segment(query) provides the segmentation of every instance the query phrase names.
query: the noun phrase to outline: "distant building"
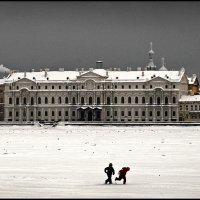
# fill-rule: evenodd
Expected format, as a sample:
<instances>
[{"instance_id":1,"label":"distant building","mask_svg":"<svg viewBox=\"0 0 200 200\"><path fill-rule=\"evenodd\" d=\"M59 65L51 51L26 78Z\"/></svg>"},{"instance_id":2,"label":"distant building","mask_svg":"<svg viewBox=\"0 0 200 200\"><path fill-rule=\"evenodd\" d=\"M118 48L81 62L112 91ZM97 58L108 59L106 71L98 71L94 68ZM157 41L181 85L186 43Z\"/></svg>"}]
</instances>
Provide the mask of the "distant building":
<instances>
[{"instance_id":1,"label":"distant building","mask_svg":"<svg viewBox=\"0 0 200 200\"><path fill-rule=\"evenodd\" d=\"M188 77L188 86L189 94L191 95L195 95L199 93L199 82L195 73L194 75L193 73L192 77Z\"/></svg>"},{"instance_id":2,"label":"distant building","mask_svg":"<svg viewBox=\"0 0 200 200\"><path fill-rule=\"evenodd\" d=\"M179 120L182 121L196 121L200 122L200 95L185 95L181 97L179 101Z\"/></svg>"},{"instance_id":3,"label":"distant building","mask_svg":"<svg viewBox=\"0 0 200 200\"><path fill-rule=\"evenodd\" d=\"M163 57L162 60L162 65L158 70L153 61L154 53L151 42L149 54L149 63L145 68L138 67L137 71L132 71L130 66L126 70L122 71L118 68L110 69L103 69L103 61L96 61L96 69L90 68L87 70L82 69L74 71L64 71L64 68L61 68L57 71L51 71L48 69L41 70L38 72L12 72L5 80L5 91L4 95L5 101L4 112L4 120L12 122L19 121L38 121L42 120L51 121L100 121L104 122L108 121L113 122L164 122L179 121L179 99L183 96L188 94L188 83L190 79L186 75L184 67L179 70L175 71L167 69Z\"/></svg>"}]
</instances>

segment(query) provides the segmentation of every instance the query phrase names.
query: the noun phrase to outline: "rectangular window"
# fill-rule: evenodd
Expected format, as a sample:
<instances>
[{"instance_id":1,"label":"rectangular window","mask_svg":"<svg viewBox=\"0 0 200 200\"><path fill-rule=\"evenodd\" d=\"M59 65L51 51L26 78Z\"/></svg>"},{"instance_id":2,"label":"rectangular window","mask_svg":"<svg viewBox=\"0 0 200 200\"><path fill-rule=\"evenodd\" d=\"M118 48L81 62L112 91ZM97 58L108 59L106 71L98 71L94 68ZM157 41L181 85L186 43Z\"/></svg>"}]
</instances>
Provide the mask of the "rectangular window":
<instances>
[{"instance_id":1,"label":"rectangular window","mask_svg":"<svg viewBox=\"0 0 200 200\"><path fill-rule=\"evenodd\" d=\"M135 116L138 116L138 111L135 111Z\"/></svg>"},{"instance_id":2,"label":"rectangular window","mask_svg":"<svg viewBox=\"0 0 200 200\"><path fill-rule=\"evenodd\" d=\"M152 111L149 111L149 116L152 116Z\"/></svg>"},{"instance_id":3,"label":"rectangular window","mask_svg":"<svg viewBox=\"0 0 200 200\"><path fill-rule=\"evenodd\" d=\"M173 85L173 89L175 89L175 85Z\"/></svg>"},{"instance_id":4,"label":"rectangular window","mask_svg":"<svg viewBox=\"0 0 200 200\"><path fill-rule=\"evenodd\" d=\"M165 112L165 117L169 116L168 115L168 112L166 110Z\"/></svg>"},{"instance_id":5,"label":"rectangular window","mask_svg":"<svg viewBox=\"0 0 200 200\"><path fill-rule=\"evenodd\" d=\"M68 111L65 111L65 116L68 116Z\"/></svg>"},{"instance_id":6,"label":"rectangular window","mask_svg":"<svg viewBox=\"0 0 200 200\"><path fill-rule=\"evenodd\" d=\"M128 116L131 116L131 111L128 111Z\"/></svg>"},{"instance_id":7,"label":"rectangular window","mask_svg":"<svg viewBox=\"0 0 200 200\"><path fill-rule=\"evenodd\" d=\"M186 105L186 110L188 110L188 105Z\"/></svg>"},{"instance_id":8,"label":"rectangular window","mask_svg":"<svg viewBox=\"0 0 200 200\"><path fill-rule=\"evenodd\" d=\"M31 111L31 117L33 117L33 111Z\"/></svg>"},{"instance_id":9,"label":"rectangular window","mask_svg":"<svg viewBox=\"0 0 200 200\"><path fill-rule=\"evenodd\" d=\"M9 112L9 117L13 116L12 115L12 111Z\"/></svg>"},{"instance_id":10,"label":"rectangular window","mask_svg":"<svg viewBox=\"0 0 200 200\"><path fill-rule=\"evenodd\" d=\"M114 115L117 116L117 111L114 111Z\"/></svg>"},{"instance_id":11,"label":"rectangular window","mask_svg":"<svg viewBox=\"0 0 200 200\"><path fill-rule=\"evenodd\" d=\"M56 115L55 114L53 110L52 112L52 116Z\"/></svg>"},{"instance_id":12,"label":"rectangular window","mask_svg":"<svg viewBox=\"0 0 200 200\"><path fill-rule=\"evenodd\" d=\"M193 105L191 105L191 110L193 110Z\"/></svg>"},{"instance_id":13,"label":"rectangular window","mask_svg":"<svg viewBox=\"0 0 200 200\"><path fill-rule=\"evenodd\" d=\"M59 111L59 116L61 116L61 111ZM73 112L75 112L74 110Z\"/></svg>"},{"instance_id":14,"label":"rectangular window","mask_svg":"<svg viewBox=\"0 0 200 200\"><path fill-rule=\"evenodd\" d=\"M124 111L121 111L121 116L124 116Z\"/></svg>"},{"instance_id":15,"label":"rectangular window","mask_svg":"<svg viewBox=\"0 0 200 200\"><path fill-rule=\"evenodd\" d=\"M109 110L108 112L107 110L107 116L111 115L110 114Z\"/></svg>"},{"instance_id":16,"label":"rectangular window","mask_svg":"<svg viewBox=\"0 0 200 200\"><path fill-rule=\"evenodd\" d=\"M176 116L176 112L174 110L173 112L173 116Z\"/></svg>"},{"instance_id":17,"label":"rectangular window","mask_svg":"<svg viewBox=\"0 0 200 200\"><path fill-rule=\"evenodd\" d=\"M145 116L145 111L142 111L142 116Z\"/></svg>"},{"instance_id":18,"label":"rectangular window","mask_svg":"<svg viewBox=\"0 0 200 200\"><path fill-rule=\"evenodd\" d=\"M48 116L48 111L45 111L45 116Z\"/></svg>"},{"instance_id":19,"label":"rectangular window","mask_svg":"<svg viewBox=\"0 0 200 200\"><path fill-rule=\"evenodd\" d=\"M38 116L41 116L41 111L38 111Z\"/></svg>"},{"instance_id":20,"label":"rectangular window","mask_svg":"<svg viewBox=\"0 0 200 200\"><path fill-rule=\"evenodd\" d=\"M16 117L20 116L19 115L18 110L16 113Z\"/></svg>"},{"instance_id":21,"label":"rectangular window","mask_svg":"<svg viewBox=\"0 0 200 200\"><path fill-rule=\"evenodd\" d=\"M72 111L72 116L75 116L75 111Z\"/></svg>"},{"instance_id":22,"label":"rectangular window","mask_svg":"<svg viewBox=\"0 0 200 200\"><path fill-rule=\"evenodd\" d=\"M129 85L129 89L131 89L131 85Z\"/></svg>"},{"instance_id":23,"label":"rectangular window","mask_svg":"<svg viewBox=\"0 0 200 200\"><path fill-rule=\"evenodd\" d=\"M157 111L157 116L160 116L160 111Z\"/></svg>"}]
</instances>

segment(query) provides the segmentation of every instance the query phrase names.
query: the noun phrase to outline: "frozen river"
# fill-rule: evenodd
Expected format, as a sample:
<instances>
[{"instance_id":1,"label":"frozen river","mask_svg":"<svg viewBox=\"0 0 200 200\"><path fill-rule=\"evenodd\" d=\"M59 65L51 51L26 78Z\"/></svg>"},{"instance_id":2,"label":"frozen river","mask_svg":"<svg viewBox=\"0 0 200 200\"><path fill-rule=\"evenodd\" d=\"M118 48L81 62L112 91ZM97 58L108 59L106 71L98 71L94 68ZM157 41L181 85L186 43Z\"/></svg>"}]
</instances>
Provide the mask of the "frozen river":
<instances>
[{"instance_id":1,"label":"frozen river","mask_svg":"<svg viewBox=\"0 0 200 200\"><path fill-rule=\"evenodd\" d=\"M24 126L0 126L0 198L200 198L200 126L194 126L184 127L178 126L135 126L131 127L121 126L58 126L54 128L50 127ZM115 183L113 175L113 185L105 185L104 182L107 177L103 170L112 161L116 174L123 166L129 166L130 170L127 174L127 184L123 186L122 181Z\"/></svg>"}]
</instances>

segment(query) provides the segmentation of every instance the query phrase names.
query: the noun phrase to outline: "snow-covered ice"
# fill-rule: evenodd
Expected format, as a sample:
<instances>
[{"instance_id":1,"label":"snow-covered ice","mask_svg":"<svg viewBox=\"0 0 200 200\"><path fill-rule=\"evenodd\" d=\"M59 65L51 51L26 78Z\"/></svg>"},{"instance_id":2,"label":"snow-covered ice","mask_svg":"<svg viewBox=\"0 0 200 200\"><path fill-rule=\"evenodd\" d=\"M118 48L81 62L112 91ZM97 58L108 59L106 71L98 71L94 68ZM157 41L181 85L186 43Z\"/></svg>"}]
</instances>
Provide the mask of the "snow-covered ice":
<instances>
[{"instance_id":1,"label":"snow-covered ice","mask_svg":"<svg viewBox=\"0 0 200 200\"><path fill-rule=\"evenodd\" d=\"M200 126L194 126L186 127L174 126L58 126L54 128L50 127L22 126L0 126L0 198L196 198L200 197ZM113 175L113 185L105 185L104 182L107 178L104 169L112 161L117 176L117 172L123 167L128 165L131 169L127 174L127 184L123 186L122 181L115 183Z\"/></svg>"}]
</instances>

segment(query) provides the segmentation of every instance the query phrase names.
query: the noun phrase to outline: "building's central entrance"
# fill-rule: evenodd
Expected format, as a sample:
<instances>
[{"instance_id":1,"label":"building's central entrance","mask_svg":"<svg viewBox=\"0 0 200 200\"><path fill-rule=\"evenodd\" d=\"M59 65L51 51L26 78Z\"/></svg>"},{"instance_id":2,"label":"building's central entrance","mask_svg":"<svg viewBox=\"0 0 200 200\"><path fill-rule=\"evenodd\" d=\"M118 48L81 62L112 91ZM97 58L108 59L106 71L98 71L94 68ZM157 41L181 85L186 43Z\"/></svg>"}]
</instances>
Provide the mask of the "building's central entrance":
<instances>
[{"instance_id":1,"label":"building's central entrance","mask_svg":"<svg viewBox=\"0 0 200 200\"><path fill-rule=\"evenodd\" d=\"M101 108L99 107L81 107L77 109L78 115L78 121L101 121Z\"/></svg>"}]
</instances>

